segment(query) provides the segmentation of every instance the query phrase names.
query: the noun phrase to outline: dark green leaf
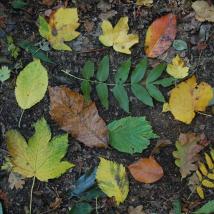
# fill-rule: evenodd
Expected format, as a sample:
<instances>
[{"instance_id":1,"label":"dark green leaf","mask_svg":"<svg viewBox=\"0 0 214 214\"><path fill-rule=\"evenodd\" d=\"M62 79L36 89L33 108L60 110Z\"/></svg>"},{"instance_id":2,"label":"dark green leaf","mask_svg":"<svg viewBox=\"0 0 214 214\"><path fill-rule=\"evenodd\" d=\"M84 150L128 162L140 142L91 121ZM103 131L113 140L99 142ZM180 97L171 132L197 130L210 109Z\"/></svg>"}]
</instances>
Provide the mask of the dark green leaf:
<instances>
[{"instance_id":1,"label":"dark green leaf","mask_svg":"<svg viewBox=\"0 0 214 214\"><path fill-rule=\"evenodd\" d=\"M21 0L13 0L11 3L12 7L15 9L23 9L28 5L25 1Z\"/></svg>"},{"instance_id":2,"label":"dark green leaf","mask_svg":"<svg viewBox=\"0 0 214 214\"><path fill-rule=\"evenodd\" d=\"M153 101L151 97L145 88L139 84L135 83L137 84L132 84L131 87L131 89L134 95L142 102L146 105L153 107Z\"/></svg>"},{"instance_id":3,"label":"dark green leaf","mask_svg":"<svg viewBox=\"0 0 214 214\"><path fill-rule=\"evenodd\" d=\"M150 95L155 99L160 102L165 102L165 99L163 95L160 91L155 85L151 84L147 84L146 87Z\"/></svg>"},{"instance_id":4,"label":"dark green leaf","mask_svg":"<svg viewBox=\"0 0 214 214\"><path fill-rule=\"evenodd\" d=\"M91 213L93 209L91 205L88 203L82 203L84 202L76 204L75 204L70 211L69 214L89 214Z\"/></svg>"},{"instance_id":5,"label":"dark green leaf","mask_svg":"<svg viewBox=\"0 0 214 214\"><path fill-rule=\"evenodd\" d=\"M107 83L100 83L96 85L96 89L97 93L102 105L103 105L105 109L108 109L109 108L108 93L108 88L106 84Z\"/></svg>"},{"instance_id":6,"label":"dark green leaf","mask_svg":"<svg viewBox=\"0 0 214 214\"><path fill-rule=\"evenodd\" d=\"M125 81L126 83L126 81L128 77L131 65L131 59L128 59L128 60L122 63L119 68L115 76L115 80L116 84L123 84Z\"/></svg>"},{"instance_id":7,"label":"dark green leaf","mask_svg":"<svg viewBox=\"0 0 214 214\"><path fill-rule=\"evenodd\" d=\"M138 63L135 69L132 73L131 77L131 81L132 85L133 83L137 83L141 81L143 78L145 74L147 67L147 62L148 64L147 60L148 61L146 57L144 59L139 62L141 63Z\"/></svg>"},{"instance_id":8,"label":"dark green leaf","mask_svg":"<svg viewBox=\"0 0 214 214\"><path fill-rule=\"evenodd\" d=\"M100 61L98 69L96 76L97 80L101 81L103 82L107 80L109 75L109 58L108 56L104 56L102 60Z\"/></svg>"},{"instance_id":9,"label":"dark green leaf","mask_svg":"<svg viewBox=\"0 0 214 214\"><path fill-rule=\"evenodd\" d=\"M174 84L176 80L175 78L171 77L167 78L166 78L159 80L158 80L154 82L153 83L153 84L160 85L164 87L168 87Z\"/></svg>"},{"instance_id":10,"label":"dark green leaf","mask_svg":"<svg viewBox=\"0 0 214 214\"><path fill-rule=\"evenodd\" d=\"M214 87L213 89L213 97L211 101L209 102L209 106L210 106L214 105Z\"/></svg>"},{"instance_id":11,"label":"dark green leaf","mask_svg":"<svg viewBox=\"0 0 214 214\"><path fill-rule=\"evenodd\" d=\"M194 212L194 214L213 214L214 212L214 200L210 200L212 201L209 201L199 209Z\"/></svg>"},{"instance_id":12,"label":"dark green leaf","mask_svg":"<svg viewBox=\"0 0 214 214\"><path fill-rule=\"evenodd\" d=\"M127 117L116 121L114 121L108 125L110 139L109 140L111 146L119 151L129 153L131 154L136 153L140 153L145 149L147 148L150 143L150 139L156 138L157 136L158 135L154 134L151 126L148 121L145 120L145 117Z\"/></svg>"},{"instance_id":13,"label":"dark green leaf","mask_svg":"<svg viewBox=\"0 0 214 214\"><path fill-rule=\"evenodd\" d=\"M88 60L84 65L82 72L82 76L86 79L91 79L89 78L93 77L94 73L94 63L92 61Z\"/></svg>"},{"instance_id":14,"label":"dark green leaf","mask_svg":"<svg viewBox=\"0 0 214 214\"><path fill-rule=\"evenodd\" d=\"M178 199L174 201L173 204L173 208L174 214L182 214L181 211L181 204L180 199L179 201Z\"/></svg>"},{"instance_id":15,"label":"dark green leaf","mask_svg":"<svg viewBox=\"0 0 214 214\"><path fill-rule=\"evenodd\" d=\"M173 45L174 48L178 51L186 50L187 48L187 43L185 41L181 40L174 40Z\"/></svg>"},{"instance_id":16,"label":"dark green leaf","mask_svg":"<svg viewBox=\"0 0 214 214\"><path fill-rule=\"evenodd\" d=\"M117 101L118 101L119 105L124 111L129 112L129 101L127 93L125 89L122 85L116 85L113 89L113 94Z\"/></svg>"},{"instance_id":17,"label":"dark green leaf","mask_svg":"<svg viewBox=\"0 0 214 214\"><path fill-rule=\"evenodd\" d=\"M87 102L91 100L90 96L91 92L91 86L89 82L90 81L84 80L81 82L81 90L84 96L85 101Z\"/></svg>"},{"instance_id":18,"label":"dark green leaf","mask_svg":"<svg viewBox=\"0 0 214 214\"><path fill-rule=\"evenodd\" d=\"M52 63L54 62L50 60L45 53L33 45L33 44L26 40L24 40L18 43L19 47L23 48L24 49L28 52L32 54L32 56L41 60L45 62Z\"/></svg>"},{"instance_id":19,"label":"dark green leaf","mask_svg":"<svg viewBox=\"0 0 214 214\"><path fill-rule=\"evenodd\" d=\"M149 83L150 83L156 80L160 77L164 70L165 70L166 66L165 64L160 64L158 65L150 71L147 77L146 82Z\"/></svg>"},{"instance_id":20,"label":"dark green leaf","mask_svg":"<svg viewBox=\"0 0 214 214\"><path fill-rule=\"evenodd\" d=\"M88 201L88 202L93 200L93 199L105 197L106 195L96 186L94 187L83 194L82 195L81 197L80 195L80 200L84 201Z\"/></svg>"}]
</instances>

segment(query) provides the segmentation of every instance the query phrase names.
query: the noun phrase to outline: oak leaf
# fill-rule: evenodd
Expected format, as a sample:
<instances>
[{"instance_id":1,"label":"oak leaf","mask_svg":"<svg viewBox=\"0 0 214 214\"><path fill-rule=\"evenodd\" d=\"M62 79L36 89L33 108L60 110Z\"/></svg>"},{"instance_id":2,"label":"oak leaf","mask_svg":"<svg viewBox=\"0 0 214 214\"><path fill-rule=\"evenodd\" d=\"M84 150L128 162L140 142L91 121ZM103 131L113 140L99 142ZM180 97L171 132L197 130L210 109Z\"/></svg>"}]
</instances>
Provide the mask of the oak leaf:
<instances>
[{"instance_id":1,"label":"oak leaf","mask_svg":"<svg viewBox=\"0 0 214 214\"><path fill-rule=\"evenodd\" d=\"M84 97L80 94L71 90L64 86L56 87L49 87L50 103L50 114L53 120L56 121L63 130L69 133L76 139L83 143L89 147L102 147L106 148L108 141L108 131L105 123L103 119L99 116L98 111L94 102L84 103Z\"/></svg>"}]
</instances>

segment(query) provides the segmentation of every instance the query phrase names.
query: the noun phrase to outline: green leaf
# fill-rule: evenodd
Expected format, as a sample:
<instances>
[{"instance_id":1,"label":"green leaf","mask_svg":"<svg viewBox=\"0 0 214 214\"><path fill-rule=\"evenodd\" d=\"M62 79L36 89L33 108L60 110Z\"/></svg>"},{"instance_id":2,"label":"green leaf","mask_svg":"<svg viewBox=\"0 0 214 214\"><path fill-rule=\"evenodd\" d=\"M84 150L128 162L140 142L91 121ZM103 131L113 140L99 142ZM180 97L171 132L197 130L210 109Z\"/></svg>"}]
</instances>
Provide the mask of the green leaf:
<instances>
[{"instance_id":1,"label":"green leaf","mask_svg":"<svg viewBox=\"0 0 214 214\"><path fill-rule=\"evenodd\" d=\"M96 89L97 93L102 105L103 105L106 110L109 108L108 93L108 88L106 84L107 83L100 83L96 85Z\"/></svg>"},{"instance_id":2,"label":"green leaf","mask_svg":"<svg viewBox=\"0 0 214 214\"><path fill-rule=\"evenodd\" d=\"M97 80L101 81L103 82L107 80L109 75L109 58L108 56L104 56L102 60L100 61L98 69L96 76Z\"/></svg>"},{"instance_id":3,"label":"green leaf","mask_svg":"<svg viewBox=\"0 0 214 214\"><path fill-rule=\"evenodd\" d=\"M24 40L18 43L19 47L20 47L26 50L27 52L32 54L32 57L39 59L45 62L51 63L55 63L53 61L49 59L45 53L37 47L36 47L30 42L26 40Z\"/></svg>"},{"instance_id":4,"label":"green leaf","mask_svg":"<svg viewBox=\"0 0 214 214\"><path fill-rule=\"evenodd\" d=\"M155 99L160 102L165 102L165 99L163 95L160 91L155 85L151 84L147 84L146 87L150 95Z\"/></svg>"},{"instance_id":5,"label":"green leaf","mask_svg":"<svg viewBox=\"0 0 214 214\"><path fill-rule=\"evenodd\" d=\"M173 204L173 208L174 214L182 214L181 209L181 203L179 199L178 199L174 201Z\"/></svg>"},{"instance_id":6,"label":"green leaf","mask_svg":"<svg viewBox=\"0 0 214 214\"><path fill-rule=\"evenodd\" d=\"M92 76L93 78L94 72L94 63L92 61L88 60L84 65L82 72L82 75L84 78L89 80Z\"/></svg>"},{"instance_id":7,"label":"green leaf","mask_svg":"<svg viewBox=\"0 0 214 214\"><path fill-rule=\"evenodd\" d=\"M153 107L153 101L150 95L147 91L142 85L136 83L131 85L131 89L134 95L142 102L146 105Z\"/></svg>"},{"instance_id":8,"label":"green leaf","mask_svg":"<svg viewBox=\"0 0 214 214\"><path fill-rule=\"evenodd\" d=\"M178 51L186 50L188 47L187 48L187 43L185 41L181 40L174 40L173 45L174 48Z\"/></svg>"},{"instance_id":9,"label":"green leaf","mask_svg":"<svg viewBox=\"0 0 214 214\"><path fill-rule=\"evenodd\" d=\"M127 93L125 89L122 85L115 85L115 86L112 91L114 96L118 102L120 107L124 110L124 111L129 112L129 101Z\"/></svg>"},{"instance_id":10,"label":"green leaf","mask_svg":"<svg viewBox=\"0 0 214 214\"><path fill-rule=\"evenodd\" d=\"M150 83L158 79L166 68L166 65L164 64L160 64L158 65L153 69L150 71L147 77L146 82L149 83Z\"/></svg>"},{"instance_id":11,"label":"green leaf","mask_svg":"<svg viewBox=\"0 0 214 214\"><path fill-rule=\"evenodd\" d=\"M2 66L0 69L0 81L3 82L10 78L10 76L11 70L6 66Z\"/></svg>"},{"instance_id":12,"label":"green leaf","mask_svg":"<svg viewBox=\"0 0 214 214\"><path fill-rule=\"evenodd\" d=\"M38 20L39 30L40 35L44 38L48 39L48 35L50 34L50 28L48 23L44 17L43 16L39 16Z\"/></svg>"},{"instance_id":13,"label":"green leaf","mask_svg":"<svg viewBox=\"0 0 214 214\"><path fill-rule=\"evenodd\" d=\"M210 106L214 105L214 87L213 90L213 97L209 103L209 107Z\"/></svg>"},{"instance_id":14,"label":"green leaf","mask_svg":"<svg viewBox=\"0 0 214 214\"><path fill-rule=\"evenodd\" d=\"M82 203L75 204L70 211L69 214L89 214L91 213L93 209L91 205L88 203L80 202Z\"/></svg>"},{"instance_id":15,"label":"green leaf","mask_svg":"<svg viewBox=\"0 0 214 214\"><path fill-rule=\"evenodd\" d=\"M140 153L147 148L150 143L150 139L153 139L157 137L157 135L153 133L152 127L151 126L148 121L146 121L145 117L127 117L119 120L114 121L108 125L109 133L109 141L112 147L118 150L118 151L132 154L135 153Z\"/></svg>"},{"instance_id":16,"label":"green leaf","mask_svg":"<svg viewBox=\"0 0 214 214\"><path fill-rule=\"evenodd\" d=\"M174 85L174 84L176 80L175 78L171 77L167 78L166 78L159 80L158 80L154 82L153 83L153 84L160 85L164 87L168 87L172 85Z\"/></svg>"},{"instance_id":17,"label":"green leaf","mask_svg":"<svg viewBox=\"0 0 214 214\"><path fill-rule=\"evenodd\" d=\"M91 100L90 96L91 92L91 86L89 82L90 81L84 80L81 82L81 90L84 96L84 100L87 102Z\"/></svg>"},{"instance_id":18,"label":"green leaf","mask_svg":"<svg viewBox=\"0 0 214 214\"><path fill-rule=\"evenodd\" d=\"M27 65L19 74L16 81L15 95L19 106L23 109L28 109L42 100L46 92L48 85L48 77L47 70L43 66L40 61L41 60L35 60Z\"/></svg>"},{"instance_id":19,"label":"green leaf","mask_svg":"<svg viewBox=\"0 0 214 214\"><path fill-rule=\"evenodd\" d=\"M11 3L12 7L15 9L23 9L29 4L25 2L26 1L20 0L13 0Z\"/></svg>"},{"instance_id":20,"label":"green leaf","mask_svg":"<svg viewBox=\"0 0 214 214\"><path fill-rule=\"evenodd\" d=\"M98 198L102 198L106 196L96 185L95 187L94 187L88 191L83 194L82 195L80 198L80 200L85 201L92 201L94 199Z\"/></svg>"},{"instance_id":21,"label":"green leaf","mask_svg":"<svg viewBox=\"0 0 214 214\"><path fill-rule=\"evenodd\" d=\"M195 214L213 214L214 212L214 200L210 200L212 201L209 201L204 205L200 208L193 213Z\"/></svg>"},{"instance_id":22,"label":"green leaf","mask_svg":"<svg viewBox=\"0 0 214 214\"><path fill-rule=\"evenodd\" d=\"M143 78L145 74L147 67L148 61L146 57L144 59L139 62L141 63L138 63L135 69L132 73L131 78L131 84L140 82Z\"/></svg>"},{"instance_id":23,"label":"green leaf","mask_svg":"<svg viewBox=\"0 0 214 214\"><path fill-rule=\"evenodd\" d=\"M120 84L120 85L126 82L126 81L128 77L131 65L131 59L128 59L128 60L122 63L117 72L115 76L115 80L116 84Z\"/></svg>"}]
</instances>

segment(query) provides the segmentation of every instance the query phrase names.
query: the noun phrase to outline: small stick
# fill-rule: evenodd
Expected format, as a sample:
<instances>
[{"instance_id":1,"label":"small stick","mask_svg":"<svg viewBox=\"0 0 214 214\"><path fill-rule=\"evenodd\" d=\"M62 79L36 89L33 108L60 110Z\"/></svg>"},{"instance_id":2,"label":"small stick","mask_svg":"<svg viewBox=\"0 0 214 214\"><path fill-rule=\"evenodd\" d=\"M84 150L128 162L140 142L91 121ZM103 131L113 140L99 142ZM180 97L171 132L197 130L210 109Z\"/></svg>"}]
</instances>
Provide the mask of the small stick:
<instances>
[{"instance_id":1,"label":"small stick","mask_svg":"<svg viewBox=\"0 0 214 214\"><path fill-rule=\"evenodd\" d=\"M203 115L205 116L212 117L214 117L212 115L200 112L197 113Z\"/></svg>"},{"instance_id":2,"label":"small stick","mask_svg":"<svg viewBox=\"0 0 214 214\"><path fill-rule=\"evenodd\" d=\"M29 210L29 214L33 213L32 212L32 202L33 194L33 190L35 182L35 175L33 178L32 187L31 185L30 199Z\"/></svg>"},{"instance_id":3,"label":"small stick","mask_svg":"<svg viewBox=\"0 0 214 214\"><path fill-rule=\"evenodd\" d=\"M21 123L21 122L24 112L24 110L22 110L22 112L18 122L18 126L20 129Z\"/></svg>"}]
</instances>

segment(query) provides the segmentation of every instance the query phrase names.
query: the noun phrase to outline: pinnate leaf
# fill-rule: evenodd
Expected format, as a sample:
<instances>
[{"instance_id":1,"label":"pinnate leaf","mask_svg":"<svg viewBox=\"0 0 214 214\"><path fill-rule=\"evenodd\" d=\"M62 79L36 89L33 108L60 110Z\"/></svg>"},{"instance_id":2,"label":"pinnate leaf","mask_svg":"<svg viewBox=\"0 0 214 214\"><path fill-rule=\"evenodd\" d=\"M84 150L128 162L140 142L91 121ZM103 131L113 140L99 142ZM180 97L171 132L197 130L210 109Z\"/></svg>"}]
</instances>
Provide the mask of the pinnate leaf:
<instances>
[{"instance_id":1,"label":"pinnate leaf","mask_svg":"<svg viewBox=\"0 0 214 214\"><path fill-rule=\"evenodd\" d=\"M165 102L165 99L163 95L159 89L153 84L147 84L146 87L150 95L155 99L160 102Z\"/></svg>"},{"instance_id":2,"label":"pinnate leaf","mask_svg":"<svg viewBox=\"0 0 214 214\"><path fill-rule=\"evenodd\" d=\"M128 77L131 65L131 59L128 59L128 60L122 63L119 68L115 76L115 80L116 84L121 84L125 83Z\"/></svg>"},{"instance_id":3,"label":"pinnate leaf","mask_svg":"<svg viewBox=\"0 0 214 214\"><path fill-rule=\"evenodd\" d=\"M156 80L160 77L164 70L165 70L166 66L165 64L160 64L158 65L150 71L147 77L146 82L149 83L150 83Z\"/></svg>"},{"instance_id":4,"label":"pinnate leaf","mask_svg":"<svg viewBox=\"0 0 214 214\"><path fill-rule=\"evenodd\" d=\"M148 61L146 57L144 59L140 61L141 62L137 64L136 67L132 73L131 78L131 82L132 84L140 82L143 78L146 72Z\"/></svg>"},{"instance_id":5,"label":"pinnate leaf","mask_svg":"<svg viewBox=\"0 0 214 214\"><path fill-rule=\"evenodd\" d=\"M102 105L103 105L105 109L108 109L109 107L108 92L108 88L106 83L100 83L96 85L96 88L97 94L100 100Z\"/></svg>"},{"instance_id":6,"label":"pinnate leaf","mask_svg":"<svg viewBox=\"0 0 214 214\"><path fill-rule=\"evenodd\" d=\"M159 80L158 80L152 83L155 85L160 85L164 87L168 87L174 84L175 82L175 78L172 77L166 78Z\"/></svg>"},{"instance_id":7,"label":"pinnate leaf","mask_svg":"<svg viewBox=\"0 0 214 214\"><path fill-rule=\"evenodd\" d=\"M82 75L85 79L89 79L88 80L93 77L94 73L94 68L95 70L94 65L94 63L88 60L84 65L82 72Z\"/></svg>"},{"instance_id":8,"label":"pinnate leaf","mask_svg":"<svg viewBox=\"0 0 214 214\"><path fill-rule=\"evenodd\" d=\"M103 82L107 80L109 75L109 56L104 56L102 60L100 61L97 73L96 74L97 81L98 80Z\"/></svg>"},{"instance_id":9,"label":"pinnate leaf","mask_svg":"<svg viewBox=\"0 0 214 214\"><path fill-rule=\"evenodd\" d=\"M85 102L86 101L87 102L91 100L90 96L91 92L91 86L89 82L90 81L84 80L81 82L81 90L83 94Z\"/></svg>"}]
</instances>

